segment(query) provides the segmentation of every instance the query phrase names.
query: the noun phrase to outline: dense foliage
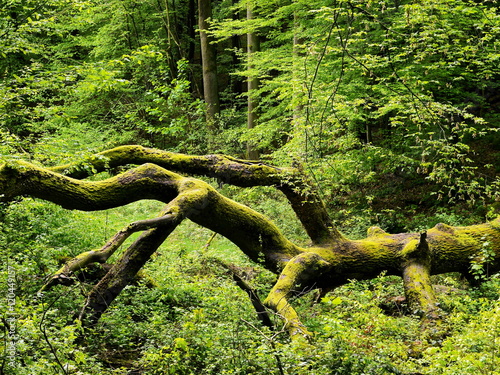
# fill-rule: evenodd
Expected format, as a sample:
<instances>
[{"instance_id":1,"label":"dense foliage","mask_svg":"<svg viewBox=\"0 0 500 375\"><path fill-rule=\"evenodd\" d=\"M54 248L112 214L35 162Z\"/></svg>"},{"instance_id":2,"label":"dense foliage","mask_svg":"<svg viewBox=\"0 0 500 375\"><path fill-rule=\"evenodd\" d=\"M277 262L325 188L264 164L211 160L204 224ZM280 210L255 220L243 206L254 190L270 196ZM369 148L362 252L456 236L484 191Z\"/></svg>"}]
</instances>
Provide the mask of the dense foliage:
<instances>
[{"instance_id":1,"label":"dense foliage","mask_svg":"<svg viewBox=\"0 0 500 375\"><path fill-rule=\"evenodd\" d=\"M49 166L86 157L111 146L134 143L189 153L220 152L243 157L249 143L268 163L300 165L319 190L337 226L351 237L359 237L373 223L390 232L421 230L442 222L457 226L481 222L496 214L499 195L500 9L494 0L379 0L296 0L212 1L211 35L216 42L221 109L215 121L206 119L195 0L75 0L6 0L0 10L0 153L3 160L23 159ZM455 275L438 276L440 302L447 315L444 337L438 342L418 335L418 321L400 302L400 283L383 275L369 282L353 282L318 300L315 294L301 299L301 314L316 333L314 345L291 345L283 333L270 332L260 326L247 297L213 258L228 260L244 269L252 286L264 293L274 277L246 260L233 245L217 238L206 247L210 232L185 225L145 269L146 278L127 288L93 333L84 335L74 318L89 288L89 283L36 295L45 278L65 258L99 246L126 222L154 216L159 207L153 202L142 202L104 213L67 212L51 204L26 198L1 207L0 262L0 373L11 374L261 374L351 374L418 373L439 374L494 373L498 370L500 278L487 272L488 249L470 264L481 285L472 287ZM244 191L223 185L224 193L271 216L289 237L299 242L306 238L283 199L270 189L255 188ZM247 95L257 100L257 126L247 130ZM246 54L246 33L258 34L261 50ZM259 88L246 92L245 82L258 77ZM250 6L254 17L245 17Z\"/></svg>"}]
</instances>

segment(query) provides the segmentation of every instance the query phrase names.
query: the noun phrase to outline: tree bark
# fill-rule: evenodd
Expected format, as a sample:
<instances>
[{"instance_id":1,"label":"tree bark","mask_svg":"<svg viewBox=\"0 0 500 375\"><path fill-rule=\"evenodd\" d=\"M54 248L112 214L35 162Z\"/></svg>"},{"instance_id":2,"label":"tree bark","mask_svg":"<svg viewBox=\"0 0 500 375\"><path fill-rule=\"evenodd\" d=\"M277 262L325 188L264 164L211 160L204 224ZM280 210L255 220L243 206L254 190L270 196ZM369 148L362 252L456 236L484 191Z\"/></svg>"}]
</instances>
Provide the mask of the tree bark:
<instances>
[{"instance_id":1,"label":"tree bark","mask_svg":"<svg viewBox=\"0 0 500 375\"><path fill-rule=\"evenodd\" d=\"M274 186L286 196L313 243L318 245L341 239L342 235L335 229L320 198L313 185L298 168L279 168L259 162L237 159L229 156L219 155L191 156L137 146L123 146L102 152L80 163L73 165L69 164L53 168L51 170L76 178L84 178L88 176L89 171L93 168L97 172L117 168L123 165L132 164L152 163L167 169L194 175L201 175L217 179L223 183L242 187L261 186ZM91 165L92 168L84 168Z\"/></svg>"},{"instance_id":2,"label":"tree bark","mask_svg":"<svg viewBox=\"0 0 500 375\"><path fill-rule=\"evenodd\" d=\"M182 176L164 168L181 170L191 174L200 174L226 178L226 182L241 186L272 185L287 193L300 219L310 207L313 216L321 216L310 221L302 219L305 224L329 222L323 216L324 208L319 201L296 208L301 193L293 190L294 182L306 184L294 169L282 169L219 155L188 156L134 146L126 146L103 152L88 160L95 170L131 164L143 164L103 181L86 181L75 179L85 177L91 168L81 168L77 165L68 165L49 170L24 162L11 162L0 167L0 190L3 202L25 194L47 200L69 209L100 210L118 206L141 199L155 199L168 204L158 218L134 223L113 237L101 250L117 247L124 237L136 230L147 229L128 249L90 294L81 316L95 322L152 254L185 217L226 237L251 259L278 274L278 279L264 303L281 315L292 338L311 337L288 300L298 284L303 288L334 288L353 279L369 279L378 276L381 272L402 277L406 295L413 311L418 312L426 322L440 318L435 295L430 279L431 275L450 272L468 273L471 259L481 251L484 242L488 241L494 250L500 246L500 218L488 223L464 227L455 227L439 224L423 233L388 234L379 228L370 228L366 240L348 240L332 227L326 239L320 235L314 245L305 249L290 242L268 218L253 210L221 195L210 185L200 180ZM92 252L88 252L76 260L70 261L62 272L81 266L83 257L89 262L104 260ZM492 273L500 269L500 253L488 266ZM70 177L59 172L65 172L74 176Z\"/></svg>"},{"instance_id":3,"label":"tree bark","mask_svg":"<svg viewBox=\"0 0 500 375\"><path fill-rule=\"evenodd\" d=\"M172 223L148 230L141 235L125 252L95 287L91 291L84 306L80 312L79 319L87 326L95 324L122 290L133 281L139 271L145 264L156 250L176 227L178 223L172 222Z\"/></svg>"},{"instance_id":4,"label":"tree bark","mask_svg":"<svg viewBox=\"0 0 500 375\"><path fill-rule=\"evenodd\" d=\"M258 101L255 93L259 86L259 79L254 75L250 75L247 80L247 95L248 99L247 112L247 128L252 129L256 126L258 117L256 111L258 105ZM255 52L260 51L260 42L259 37L255 31L251 31L247 33L247 53L248 67L249 71L255 68L253 61ZM247 158L251 160L259 160L259 152L251 142L247 142ZM247 6L247 20L253 20L253 5L249 3Z\"/></svg>"},{"instance_id":5,"label":"tree bark","mask_svg":"<svg viewBox=\"0 0 500 375\"><path fill-rule=\"evenodd\" d=\"M220 107L218 87L216 52L215 46L211 43L212 39L207 32L209 25L207 20L211 18L212 14L211 4L211 0L198 0L198 9L201 51L202 61L204 98L207 105L207 118L209 125L213 124L216 117L220 112Z\"/></svg>"}]
</instances>

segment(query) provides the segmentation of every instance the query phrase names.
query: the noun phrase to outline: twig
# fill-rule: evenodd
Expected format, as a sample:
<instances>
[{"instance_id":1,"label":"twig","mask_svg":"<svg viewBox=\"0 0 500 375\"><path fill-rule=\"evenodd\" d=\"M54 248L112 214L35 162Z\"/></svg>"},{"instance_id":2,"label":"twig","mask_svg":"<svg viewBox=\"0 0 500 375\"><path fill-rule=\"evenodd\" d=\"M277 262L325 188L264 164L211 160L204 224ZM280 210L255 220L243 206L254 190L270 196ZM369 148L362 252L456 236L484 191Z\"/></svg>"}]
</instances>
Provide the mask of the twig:
<instances>
[{"instance_id":1,"label":"twig","mask_svg":"<svg viewBox=\"0 0 500 375\"><path fill-rule=\"evenodd\" d=\"M268 341L271 346L273 350L273 354L276 360L278 368L280 375L285 375L283 368L283 367L280 356L278 355L274 341L275 336L277 335L274 335L270 338L263 332L250 322L247 321L241 318L240 318L242 321L254 329L258 332Z\"/></svg>"},{"instance_id":2,"label":"twig","mask_svg":"<svg viewBox=\"0 0 500 375\"><path fill-rule=\"evenodd\" d=\"M49 348L52 354L53 354L58 365L61 369L65 375L69 374L64 367L59 358L57 354L56 350L51 343L47 335L45 327L43 323L44 323L45 318L48 311L63 295L62 293L61 293L50 303L44 311L42 315L42 318L39 325L39 329L40 329Z\"/></svg>"},{"instance_id":3,"label":"twig","mask_svg":"<svg viewBox=\"0 0 500 375\"><path fill-rule=\"evenodd\" d=\"M212 241L213 241L217 234L217 232L213 232L213 233L207 242L203 247L201 251L203 255L204 254L205 254L209 247Z\"/></svg>"},{"instance_id":4,"label":"twig","mask_svg":"<svg viewBox=\"0 0 500 375\"><path fill-rule=\"evenodd\" d=\"M243 278L239 273L237 267L233 265L226 263L218 259L214 259L215 263L216 262L230 272L232 276L238 287L247 293L256 312L259 319L263 325L274 331L274 326L270 318L267 310L264 305L255 291Z\"/></svg>"}]
</instances>

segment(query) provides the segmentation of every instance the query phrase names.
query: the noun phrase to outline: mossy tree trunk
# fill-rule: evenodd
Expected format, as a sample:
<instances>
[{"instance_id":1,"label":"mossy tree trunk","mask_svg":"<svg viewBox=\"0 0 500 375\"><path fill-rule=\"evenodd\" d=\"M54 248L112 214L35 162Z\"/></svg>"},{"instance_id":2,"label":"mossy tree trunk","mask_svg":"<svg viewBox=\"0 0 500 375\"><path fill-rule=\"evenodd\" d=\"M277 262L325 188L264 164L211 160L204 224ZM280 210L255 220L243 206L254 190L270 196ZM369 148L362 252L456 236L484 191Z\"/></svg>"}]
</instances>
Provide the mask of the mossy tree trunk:
<instances>
[{"instance_id":1,"label":"mossy tree trunk","mask_svg":"<svg viewBox=\"0 0 500 375\"><path fill-rule=\"evenodd\" d=\"M188 219L228 238L251 259L276 273L279 277L264 303L281 315L292 338L309 337L309 332L303 325L288 299L298 285L302 287L331 289L354 279L368 279L378 276L381 272L402 277L407 298L413 310L420 313L425 321L440 319L436 299L430 280L430 275L451 272L468 273L471 258L478 254L486 240L496 250L500 245L500 218L488 223L465 227L455 227L439 224L423 233L389 234L376 227L370 228L366 239L350 240L334 229L322 203L298 170L272 167L261 163L242 160L220 155L189 156L135 146L123 146L98 154L84 162L93 168L82 168L82 164L68 165L49 169L22 162L11 162L0 167L0 192L5 202L18 196L27 195L51 201L65 208L90 211L107 209L142 199L155 199L166 203L166 207L157 218L132 223L112 237L101 249L89 251L70 261L53 276L46 287L66 282L73 272L93 262L105 262L127 237L138 231L145 231L126 251L90 293L80 316L94 323L182 220ZM200 180L175 173L171 170L198 175L210 176L238 186L273 185L285 194L312 240L312 247L304 248L291 243L268 218L253 210L221 195L210 185ZM123 173L102 181L83 180L91 170L95 172L132 164L140 165ZM500 269L500 255L490 265L491 271Z\"/></svg>"}]
</instances>

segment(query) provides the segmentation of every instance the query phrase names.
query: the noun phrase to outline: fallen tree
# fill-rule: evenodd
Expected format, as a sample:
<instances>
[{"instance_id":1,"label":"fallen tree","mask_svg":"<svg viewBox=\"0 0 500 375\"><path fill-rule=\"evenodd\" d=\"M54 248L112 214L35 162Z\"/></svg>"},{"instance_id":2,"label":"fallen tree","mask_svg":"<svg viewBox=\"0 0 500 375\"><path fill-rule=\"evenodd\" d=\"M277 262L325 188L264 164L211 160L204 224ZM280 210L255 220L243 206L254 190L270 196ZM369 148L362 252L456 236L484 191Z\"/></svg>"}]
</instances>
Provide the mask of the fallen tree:
<instances>
[{"instance_id":1,"label":"fallen tree","mask_svg":"<svg viewBox=\"0 0 500 375\"><path fill-rule=\"evenodd\" d=\"M104 263L133 232L144 232L127 249L90 292L79 318L89 324L96 322L126 285L130 283L150 257L184 219L188 219L228 238L253 261L261 264L278 275L277 281L263 303L281 316L292 339L311 336L288 300L299 285L301 290L320 288L328 291L353 279L369 279L378 276L381 272L402 277L407 300L412 310L419 313L426 324L440 319L436 297L430 279L433 274L456 272L469 276L471 259L479 255L486 241L495 249L500 245L500 218L488 223L465 227L455 227L439 224L423 233L390 234L377 227L369 228L366 240L349 240L333 227L323 204L299 169L274 167L258 162L241 160L222 155L190 156L136 146L123 146L100 153L79 164L72 164L46 169L23 161L8 162L0 167L0 191L3 201L9 201L19 196L27 195L51 201L65 208L89 211L107 209L143 199L156 199L167 204L158 217L131 223L113 236L102 248L86 252L70 260L49 279L44 289L60 284L73 282L71 276L76 272L95 262ZM261 185L274 186L285 194L313 243L308 248L300 247L289 241L269 219L259 213L220 194L207 182L183 175L202 175L216 178L225 183L245 187ZM88 176L105 170L112 171L128 165L129 170L104 180L98 181L84 180ZM500 269L500 256L496 255L489 265L491 272Z\"/></svg>"}]
</instances>

